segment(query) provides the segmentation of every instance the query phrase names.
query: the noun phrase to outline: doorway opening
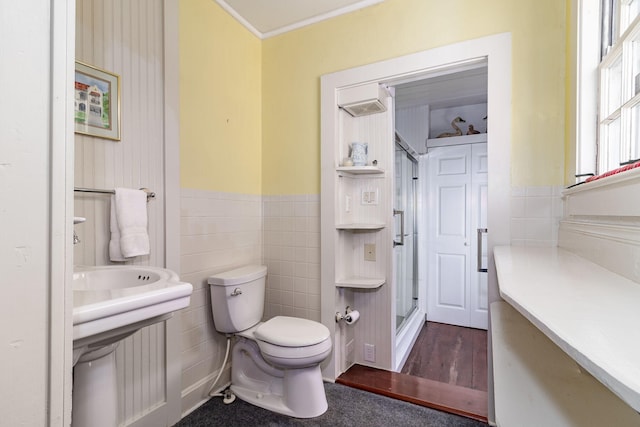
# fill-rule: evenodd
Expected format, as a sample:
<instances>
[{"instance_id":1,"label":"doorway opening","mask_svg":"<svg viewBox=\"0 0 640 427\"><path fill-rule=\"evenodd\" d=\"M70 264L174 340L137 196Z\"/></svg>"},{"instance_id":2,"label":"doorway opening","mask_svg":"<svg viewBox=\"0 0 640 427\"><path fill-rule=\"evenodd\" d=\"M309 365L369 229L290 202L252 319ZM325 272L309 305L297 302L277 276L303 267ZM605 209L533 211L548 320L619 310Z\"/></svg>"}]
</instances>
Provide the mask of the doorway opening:
<instances>
[{"instance_id":1,"label":"doorway opening","mask_svg":"<svg viewBox=\"0 0 640 427\"><path fill-rule=\"evenodd\" d=\"M488 321L488 305L486 257L487 251L487 192L488 181L487 132L488 69L486 61L478 60L438 72L433 76L401 83L394 86L396 146L402 145L408 153L412 153L418 168L413 175L413 183L417 196L416 203L406 204L402 163L396 158L395 185L397 205L405 205L413 211L405 214L404 226L417 237L415 241L416 255L415 260L395 256L396 286L397 302L406 293L402 275L397 274L413 267L416 271L414 299L427 320L487 330ZM396 346L398 370L412 346Z\"/></svg>"},{"instance_id":2,"label":"doorway opening","mask_svg":"<svg viewBox=\"0 0 640 427\"><path fill-rule=\"evenodd\" d=\"M488 302L487 285L487 188L488 184L487 127L487 63L480 61L440 73L435 76L399 84L393 88L395 109L396 154L394 176L395 200L394 213L401 212L401 226L395 226L394 253L396 288L396 368L398 372L442 384L431 383L430 387L458 387L468 389L477 402L486 402ZM408 337L402 337L402 330L409 322L414 310L427 314L413 319L416 324L423 323ZM396 248L398 237L410 244ZM405 159L413 159L412 169ZM411 341L411 345L403 344L403 339ZM482 409L477 416L487 416ZM406 256L411 250L414 254L413 258ZM407 297L412 297L411 305Z\"/></svg>"},{"instance_id":3,"label":"doorway opening","mask_svg":"<svg viewBox=\"0 0 640 427\"><path fill-rule=\"evenodd\" d=\"M486 258L483 262L486 269L486 292L487 304L498 299L497 281L493 264L492 249L494 245L509 244L510 200L510 140L511 42L508 33L473 40L323 76L322 83L322 194L321 213L322 239L322 321L333 331L335 348L332 358L323 369L325 377L336 378L355 364L363 365L392 374L398 372L424 324L427 299L425 266L421 257L418 263L418 296L417 309L403 319L403 327L397 327L395 266L386 270L386 282L375 290L336 290L336 235L335 226L336 204L335 169L343 153L336 151L342 113L336 107L340 90L375 83L396 89L409 83L481 67L486 67L487 95L487 117L500 118L488 122L486 126L491 139L487 146L486 162L491 174L487 180L487 227L492 233L484 239ZM368 322L350 329L335 323L335 312L352 299L356 301L362 319L366 317ZM488 420L492 419L493 410L490 397L492 393L491 351L488 347L487 360L488 374ZM360 349L365 346L375 346L377 354L384 357L367 362L362 356ZM395 220L391 219L387 228L377 233L385 235L386 229L393 228ZM387 185L388 176L381 174L379 179L381 184ZM407 350L404 354L397 350L401 341ZM393 251L389 249L389 266L393 266ZM426 155L426 143L416 152ZM427 206L428 201L424 197L417 204ZM418 222L418 233L427 228ZM426 253L419 243L419 253ZM381 315L390 312L391 316Z\"/></svg>"}]
</instances>

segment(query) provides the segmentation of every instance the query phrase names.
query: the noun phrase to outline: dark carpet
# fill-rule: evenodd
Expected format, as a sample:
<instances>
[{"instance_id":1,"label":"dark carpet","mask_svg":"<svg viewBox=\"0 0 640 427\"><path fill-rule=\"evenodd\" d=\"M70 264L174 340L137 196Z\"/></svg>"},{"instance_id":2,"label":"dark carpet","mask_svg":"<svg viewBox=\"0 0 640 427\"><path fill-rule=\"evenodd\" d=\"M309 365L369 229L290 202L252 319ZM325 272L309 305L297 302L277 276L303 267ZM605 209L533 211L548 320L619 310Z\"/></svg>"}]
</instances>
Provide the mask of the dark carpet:
<instances>
[{"instance_id":1,"label":"dark carpet","mask_svg":"<svg viewBox=\"0 0 640 427\"><path fill-rule=\"evenodd\" d=\"M179 422L174 427L235 426L251 427L256 426L305 426L358 427L362 426L371 427L384 426L409 427L413 426L420 427L432 426L437 427L487 427L485 423L401 401L338 384L324 383L329 407L326 413L318 417L309 419L297 419L271 412L237 399L229 405L224 404L221 397L213 398Z\"/></svg>"}]
</instances>

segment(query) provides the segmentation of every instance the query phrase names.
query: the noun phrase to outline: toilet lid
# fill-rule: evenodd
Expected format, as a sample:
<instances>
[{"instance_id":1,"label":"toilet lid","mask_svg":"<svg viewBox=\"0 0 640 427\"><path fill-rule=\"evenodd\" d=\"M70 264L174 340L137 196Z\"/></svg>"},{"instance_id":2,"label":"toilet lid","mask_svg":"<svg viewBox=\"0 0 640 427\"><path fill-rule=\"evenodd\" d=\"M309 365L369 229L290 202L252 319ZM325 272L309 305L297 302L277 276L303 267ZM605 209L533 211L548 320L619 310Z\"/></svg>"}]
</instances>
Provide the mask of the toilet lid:
<instances>
[{"instance_id":1,"label":"toilet lid","mask_svg":"<svg viewBox=\"0 0 640 427\"><path fill-rule=\"evenodd\" d=\"M276 345L287 347L299 347L315 345L328 339L330 334L329 329L320 323L306 319L282 316L277 316L261 324L254 332L254 336L258 339Z\"/></svg>"}]
</instances>

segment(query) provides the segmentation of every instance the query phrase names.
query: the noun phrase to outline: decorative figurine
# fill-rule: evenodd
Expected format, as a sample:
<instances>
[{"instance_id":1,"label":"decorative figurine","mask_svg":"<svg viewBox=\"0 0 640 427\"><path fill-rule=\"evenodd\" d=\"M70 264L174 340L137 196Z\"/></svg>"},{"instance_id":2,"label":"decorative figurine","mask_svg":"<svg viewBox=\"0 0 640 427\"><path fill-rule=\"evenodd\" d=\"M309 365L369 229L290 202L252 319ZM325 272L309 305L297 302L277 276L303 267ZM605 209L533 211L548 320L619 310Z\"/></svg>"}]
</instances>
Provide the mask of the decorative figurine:
<instances>
[{"instance_id":1,"label":"decorative figurine","mask_svg":"<svg viewBox=\"0 0 640 427\"><path fill-rule=\"evenodd\" d=\"M461 136L462 134L462 130L455 124L464 123L465 123L465 120L458 116L452 120L451 125L455 130L455 132L449 132L441 133L441 134L436 137L438 138L444 138L448 137Z\"/></svg>"},{"instance_id":2,"label":"decorative figurine","mask_svg":"<svg viewBox=\"0 0 640 427\"><path fill-rule=\"evenodd\" d=\"M468 127L467 135L479 134L481 132L474 129L474 125L470 124Z\"/></svg>"}]
</instances>

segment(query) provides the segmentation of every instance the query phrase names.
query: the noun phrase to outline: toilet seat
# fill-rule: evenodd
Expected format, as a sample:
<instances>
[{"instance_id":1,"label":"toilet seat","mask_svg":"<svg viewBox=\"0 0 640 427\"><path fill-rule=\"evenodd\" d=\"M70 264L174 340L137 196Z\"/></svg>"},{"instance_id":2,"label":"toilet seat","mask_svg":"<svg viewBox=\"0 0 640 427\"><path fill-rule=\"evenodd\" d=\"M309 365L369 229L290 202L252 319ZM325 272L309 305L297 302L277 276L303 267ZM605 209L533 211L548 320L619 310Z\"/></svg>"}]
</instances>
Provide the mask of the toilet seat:
<instances>
[{"instance_id":1,"label":"toilet seat","mask_svg":"<svg viewBox=\"0 0 640 427\"><path fill-rule=\"evenodd\" d=\"M327 339L315 345L300 347L285 347L274 345L264 341L256 340L259 348L262 354L265 358L276 359L287 359L291 361L306 359L305 364L312 363L318 363L323 360L329 353L332 347L332 343L330 339Z\"/></svg>"},{"instance_id":2,"label":"toilet seat","mask_svg":"<svg viewBox=\"0 0 640 427\"><path fill-rule=\"evenodd\" d=\"M277 316L259 325L259 326L254 332L254 336L259 340L275 345L285 347L298 347L311 346L323 342L330 336L330 332L327 327L320 323L307 319L282 316Z\"/></svg>"},{"instance_id":3,"label":"toilet seat","mask_svg":"<svg viewBox=\"0 0 640 427\"><path fill-rule=\"evenodd\" d=\"M318 359L322 360L328 355L332 347L329 329L317 322L306 319L281 316L277 316L259 325L253 332L254 337L263 355L272 359L287 359L291 361L296 360L308 359L305 363Z\"/></svg>"}]
</instances>

